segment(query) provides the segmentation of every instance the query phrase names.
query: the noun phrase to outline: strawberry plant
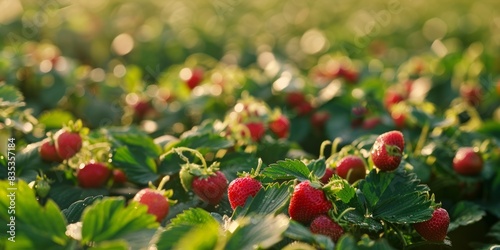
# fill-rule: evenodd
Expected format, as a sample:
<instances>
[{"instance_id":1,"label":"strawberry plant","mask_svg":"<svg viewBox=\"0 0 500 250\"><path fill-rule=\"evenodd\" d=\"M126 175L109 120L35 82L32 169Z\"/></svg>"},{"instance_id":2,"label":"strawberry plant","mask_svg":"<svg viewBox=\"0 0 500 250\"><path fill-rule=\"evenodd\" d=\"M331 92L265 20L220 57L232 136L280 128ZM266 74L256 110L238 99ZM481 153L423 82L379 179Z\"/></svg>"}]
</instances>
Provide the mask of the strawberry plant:
<instances>
[{"instance_id":1,"label":"strawberry plant","mask_svg":"<svg viewBox=\"0 0 500 250\"><path fill-rule=\"evenodd\" d=\"M331 3L321 0L311 4L298 1L205 1L108 1L97 3L58 1L46 4L22 0L2 5L0 53L0 225L0 249L446 249L496 249L500 244L500 76L497 2L491 1L417 2L349 1L330 9Z\"/></svg>"}]
</instances>

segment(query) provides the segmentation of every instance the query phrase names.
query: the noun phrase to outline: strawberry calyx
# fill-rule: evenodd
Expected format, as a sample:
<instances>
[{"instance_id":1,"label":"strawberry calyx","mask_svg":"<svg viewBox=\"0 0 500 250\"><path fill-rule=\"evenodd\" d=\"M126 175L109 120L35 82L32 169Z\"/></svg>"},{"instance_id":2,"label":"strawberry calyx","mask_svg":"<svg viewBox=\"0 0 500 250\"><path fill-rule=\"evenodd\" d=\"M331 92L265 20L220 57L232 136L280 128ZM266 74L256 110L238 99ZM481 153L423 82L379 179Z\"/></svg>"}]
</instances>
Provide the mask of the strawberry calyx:
<instances>
[{"instance_id":1,"label":"strawberry calyx","mask_svg":"<svg viewBox=\"0 0 500 250\"><path fill-rule=\"evenodd\" d=\"M394 157L402 157L402 150L397 145L393 145L385 144L385 149L388 155Z\"/></svg>"}]
</instances>

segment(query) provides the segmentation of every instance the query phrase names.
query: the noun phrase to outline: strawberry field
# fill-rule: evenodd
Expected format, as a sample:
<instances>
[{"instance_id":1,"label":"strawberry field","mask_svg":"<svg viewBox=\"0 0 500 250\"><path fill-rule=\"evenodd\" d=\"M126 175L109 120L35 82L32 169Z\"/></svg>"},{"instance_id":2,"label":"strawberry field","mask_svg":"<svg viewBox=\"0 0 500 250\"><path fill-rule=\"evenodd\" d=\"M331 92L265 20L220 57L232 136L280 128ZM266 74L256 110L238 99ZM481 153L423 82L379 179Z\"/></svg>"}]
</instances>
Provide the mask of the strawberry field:
<instances>
[{"instance_id":1,"label":"strawberry field","mask_svg":"<svg viewBox=\"0 0 500 250\"><path fill-rule=\"evenodd\" d=\"M496 1L357 1L263 1L215 0L119 1L7 0L0 3L0 139L0 249L238 249L500 249L500 3Z\"/></svg>"}]
</instances>

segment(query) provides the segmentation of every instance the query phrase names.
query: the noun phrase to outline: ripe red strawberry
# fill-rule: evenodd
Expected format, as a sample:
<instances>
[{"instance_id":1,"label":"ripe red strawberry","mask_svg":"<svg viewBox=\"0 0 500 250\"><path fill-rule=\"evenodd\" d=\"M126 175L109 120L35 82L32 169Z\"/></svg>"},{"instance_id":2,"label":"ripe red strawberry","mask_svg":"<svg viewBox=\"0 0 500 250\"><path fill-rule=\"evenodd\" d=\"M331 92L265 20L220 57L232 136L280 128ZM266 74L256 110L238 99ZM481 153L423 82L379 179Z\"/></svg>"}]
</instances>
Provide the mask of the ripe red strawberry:
<instances>
[{"instance_id":1,"label":"ripe red strawberry","mask_svg":"<svg viewBox=\"0 0 500 250\"><path fill-rule=\"evenodd\" d=\"M285 116L284 115L280 115L278 118L270 122L269 125L268 124L270 130L279 138L285 138L288 136L290 127L290 123L289 119Z\"/></svg>"},{"instance_id":2,"label":"ripe red strawberry","mask_svg":"<svg viewBox=\"0 0 500 250\"><path fill-rule=\"evenodd\" d=\"M113 174L113 182L117 184L123 184L127 182L127 178L125 174L122 170L118 169L113 169L112 176Z\"/></svg>"},{"instance_id":3,"label":"ripe red strawberry","mask_svg":"<svg viewBox=\"0 0 500 250\"><path fill-rule=\"evenodd\" d=\"M228 189L228 197L232 210L239 206L244 206L246 201L251 195L253 198L262 187L261 182L249 176L241 177L235 179L229 184Z\"/></svg>"},{"instance_id":4,"label":"ripe red strawberry","mask_svg":"<svg viewBox=\"0 0 500 250\"><path fill-rule=\"evenodd\" d=\"M311 223L309 228L312 233L325 235L331 238L333 242L337 242L339 239L344 233L344 232L343 228L329 217L330 216L324 215L320 215L314 219Z\"/></svg>"},{"instance_id":5,"label":"ripe red strawberry","mask_svg":"<svg viewBox=\"0 0 500 250\"><path fill-rule=\"evenodd\" d=\"M110 170L104 163L96 162L92 162L81 165L77 172L77 179L80 186L84 188L98 188L104 186L108 180L111 174Z\"/></svg>"},{"instance_id":6,"label":"ripe red strawberry","mask_svg":"<svg viewBox=\"0 0 500 250\"><path fill-rule=\"evenodd\" d=\"M228 184L227 180L224 174L220 171L216 171L214 175L204 176L195 176L192 181L191 186L193 192L204 201L212 205L216 205L220 202L227 190Z\"/></svg>"},{"instance_id":7,"label":"ripe red strawberry","mask_svg":"<svg viewBox=\"0 0 500 250\"><path fill-rule=\"evenodd\" d=\"M479 105L482 99L483 95L482 90L479 86L463 85L460 88L460 93L462 97L466 101L471 105L475 106Z\"/></svg>"},{"instance_id":8,"label":"ripe red strawberry","mask_svg":"<svg viewBox=\"0 0 500 250\"><path fill-rule=\"evenodd\" d=\"M64 130L60 130L55 136L56 141L56 145L55 143L57 153L61 159L68 159L75 155L75 154L79 152L82 146L82 139L79 133L75 132L72 132Z\"/></svg>"},{"instance_id":9,"label":"ripe red strawberry","mask_svg":"<svg viewBox=\"0 0 500 250\"><path fill-rule=\"evenodd\" d=\"M144 100L140 100L133 106L134 112L134 116L138 119L140 120L145 119L143 118L147 116L147 114L153 110L153 108L150 103Z\"/></svg>"},{"instance_id":10,"label":"ripe red strawberry","mask_svg":"<svg viewBox=\"0 0 500 250\"><path fill-rule=\"evenodd\" d=\"M310 119L310 121L313 127L318 129L322 129L323 128L330 117L330 113L326 111L318 111L314 113L313 113Z\"/></svg>"},{"instance_id":11,"label":"ripe red strawberry","mask_svg":"<svg viewBox=\"0 0 500 250\"><path fill-rule=\"evenodd\" d=\"M42 160L50 162L62 162L63 160L57 153L56 149L55 144L52 140L48 139L44 139L39 149L39 153Z\"/></svg>"},{"instance_id":12,"label":"ripe red strawberry","mask_svg":"<svg viewBox=\"0 0 500 250\"><path fill-rule=\"evenodd\" d=\"M394 123L397 128L404 128L406 123L406 115L402 112L391 112L391 117Z\"/></svg>"},{"instance_id":13,"label":"ripe red strawberry","mask_svg":"<svg viewBox=\"0 0 500 250\"><path fill-rule=\"evenodd\" d=\"M445 239L450 221L449 215L447 211L443 208L439 208L434 211L430 220L414 224L413 226L418 233L425 239L429 241L434 241L441 242Z\"/></svg>"},{"instance_id":14,"label":"ripe red strawberry","mask_svg":"<svg viewBox=\"0 0 500 250\"><path fill-rule=\"evenodd\" d=\"M464 175L470 175L470 176L479 174L483 168L483 160L480 154L473 149L475 148L469 147L460 147L457 151L453 160L453 167L455 171L459 174Z\"/></svg>"},{"instance_id":15,"label":"ripe red strawberry","mask_svg":"<svg viewBox=\"0 0 500 250\"><path fill-rule=\"evenodd\" d=\"M405 100L406 98L402 94L397 92L397 91L392 90L388 90L385 94L384 100L384 104L387 109L390 110L392 107L394 105Z\"/></svg>"},{"instance_id":16,"label":"ripe red strawberry","mask_svg":"<svg viewBox=\"0 0 500 250\"><path fill-rule=\"evenodd\" d=\"M383 171L391 171L396 169L399 165L401 161L403 155L404 147L404 136L400 131L394 130L382 134L378 136L371 150L371 157L375 166Z\"/></svg>"},{"instance_id":17,"label":"ripe red strawberry","mask_svg":"<svg viewBox=\"0 0 500 250\"><path fill-rule=\"evenodd\" d=\"M264 136L266 129L263 123L261 122L250 122L245 124L246 126L249 130L251 139L255 142L258 142Z\"/></svg>"},{"instance_id":18,"label":"ripe red strawberry","mask_svg":"<svg viewBox=\"0 0 500 250\"><path fill-rule=\"evenodd\" d=\"M355 70L350 69L346 69L345 71L344 69L343 75L342 75L345 80L349 83L356 83L358 81L359 75Z\"/></svg>"},{"instance_id":19,"label":"ripe red strawberry","mask_svg":"<svg viewBox=\"0 0 500 250\"><path fill-rule=\"evenodd\" d=\"M296 91L298 92L291 92L286 95L286 102L289 106L294 107L296 107L306 102L306 98L304 94L300 92Z\"/></svg>"},{"instance_id":20,"label":"ripe red strawberry","mask_svg":"<svg viewBox=\"0 0 500 250\"><path fill-rule=\"evenodd\" d=\"M313 187L310 181L305 181L296 185L293 192L288 209L288 213L293 220L306 224L310 223L313 220L320 215L326 214L332 208L332 204L321 189Z\"/></svg>"},{"instance_id":21,"label":"ripe red strawberry","mask_svg":"<svg viewBox=\"0 0 500 250\"><path fill-rule=\"evenodd\" d=\"M323 176L321 177L320 182L324 184L328 183L330 178L336 173L336 170L330 167L327 167Z\"/></svg>"},{"instance_id":22,"label":"ripe red strawberry","mask_svg":"<svg viewBox=\"0 0 500 250\"><path fill-rule=\"evenodd\" d=\"M313 109L312 105L309 102L305 101L295 106L294 109L298 116L304 116L310 113Z\"/></svg>"},{"instance_id":23,"label":"ripe red strawberry","mask_svg":"<svg viewBox=\"0 0 500 250\"><path fill-rule=\"evenodd\" d=\"M362 127L363 129L368 130L372 129L376 127L381 123L382 119L379 117L375 116L373 117L365 118L362 123Z\"/></svg>"},{"instance_id":24,"label":"ripe red strawberry","mask_svg":"<svg viewBox=\"0 0 500 250\"><path fill-rule=\"evenodd\" d=\"M365 178L366 172L365 162L361 157L353 155L348 155L337 162L337 166L336 171L339 176L347 180L351 184L360 179Z\"/></svg>"},{"instance_id":25,"label":"ripe red strawberry","mask_svg":"<svg viewBox=\"0 0 500 250\"><path fill-rule=\"evenodd\" d=\"M168 214L170 206L168 200L168 198L164 196L164 191L157 190L149 188L145 188L141 190L134 196L133 201L146 205L148 208L147 212L155 216L157 222L161 222Z\"/></svg>"},{"instance_id":26,"label":"ripe red strawberry","mask_svg":"<svg viewBox=\"0 0 500 250\"><path fill-rule=\"evenodd\" d=\"M204 74L204 70L200 68L195 68L191 70L191 76L187 79L185 81L187 85L190 89L193 89L200 84L203 79Z\"/></svg>"}]
</instances>

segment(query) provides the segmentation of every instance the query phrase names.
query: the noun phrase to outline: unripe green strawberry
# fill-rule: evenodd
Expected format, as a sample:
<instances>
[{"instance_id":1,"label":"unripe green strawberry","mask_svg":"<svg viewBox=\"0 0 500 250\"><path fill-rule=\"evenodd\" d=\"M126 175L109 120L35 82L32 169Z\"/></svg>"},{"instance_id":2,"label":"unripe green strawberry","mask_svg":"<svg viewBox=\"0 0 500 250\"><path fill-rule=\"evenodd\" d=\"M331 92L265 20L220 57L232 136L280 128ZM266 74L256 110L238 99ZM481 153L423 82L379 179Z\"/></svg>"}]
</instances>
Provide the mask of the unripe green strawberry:
<instances>
[{"instance_id":1,"label":"unripe green strawberry","mask_svg":"<svg viewBox=\"0 0 500 250\"><path fill-rule=\"evenodd\" d=\"M360 157L355 155L348 155L337 162L336 172L342 178L347 180L351 184L360 179L364 179L366 174L366 168L364 160Z\"/></svg>"},{"instance_id":2,"label":"unripe green strawberry","mask_svg":"<svg viewBox=\"0 0 500 250\"><path fill-rule=\"evenodd\" d=\"M403 154L404 148L404 136L400 131L394 130L382 134L378 136L371 150L371 157L373 162L376 167L383 171L390 171L394 170L398 167L401 162Z\"/></svg>"},{"instance_id":3,"label":"unripe green strawberry","mask_svg":"<svg viewBox=\"0 0 500 250\"><path fill-rule=\"evenodd\" d=\"M317 186L309 181L305 181L296 185L293 192L289 205L288 212L291 218L292 219L302 223L307 224L320 215L326 214L332 208L332 204L327 198L325 194L318 184L318 188L312 186Z\"/></svg>"},{"instance_id":4,"label":"unripe green strawberry","mask_svg":"<svg viewBox=\"0 0 500 250\"><path fill-rule=\"evenodd\" d=\"M418 233L425 239L429 241L433 241L442 242L446 238L447 232L449 226L450 220L448 212L444 208L439 208L434 211L430 220L414 224L413 226Z\"/></svg>"},{"instance_id":5,"label":"unripe green strawberry","mask_svg":"<svg viewBox=\"0 0 500 250\"><path fill-rule=\"evenodd\" d=\"M133 201L146 205L148 208L147 212L155 216L157 222L161 222L168 214L170 206L167 197L165 197L164 191L149 188L145 188L141 190L134 196Z\"/></svg>"},{"instance_id":6,"label":"unripe green strawberry","mask_svg":"<svg viewBox=\"0 0 500 250\"><path fill-rule=\"evenodd\" d=\"M261 182L249 176L241 177L235 179L229 184L228 189L228 197L232 210L239 206L244 207L246 200L250 197L254 197L262 187Z\"/></svg>"},{"instance_id":7,"label":"unripe green strawberry","mask_svg":"<svg viewBox=\"0 0 500 250\"><path fill-rule=\"evenodd\" d=\"M344 234L344 230L343 229L339 224L332 220L329 216L325 215L320 215L314 219L311 223L309 228L312 233L325 235L331 238L333 242L337 242L340 237Z\"/></svg>"},{"instance_id":8,"label":"unripe green strawberry","mask_svg":"<svg viewBox=\"0 0 500 250\"><path fill-rule=\"evenodd\" d=\"M458 174L471 176L479 174L482 170L484 165L483 160L480 154L473 149L475 148L469 147L460 147L457 151L455 156L453 160L453 168Z\"/></svg>"},{"instance_id":9,"label":"unripe green strawberry","mask_svg":"<svg viewBox=\"0 0 500 250\"><path fill-rule=\"evenodd\" d=\"M222 199L227 190L228 182L224 174L220 171L215 171L215 174L206 176L195 176L192 181L191 186L193 192L204 201L212 205L217 205Z\"/></svg>"}]
</instances>

